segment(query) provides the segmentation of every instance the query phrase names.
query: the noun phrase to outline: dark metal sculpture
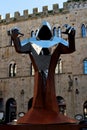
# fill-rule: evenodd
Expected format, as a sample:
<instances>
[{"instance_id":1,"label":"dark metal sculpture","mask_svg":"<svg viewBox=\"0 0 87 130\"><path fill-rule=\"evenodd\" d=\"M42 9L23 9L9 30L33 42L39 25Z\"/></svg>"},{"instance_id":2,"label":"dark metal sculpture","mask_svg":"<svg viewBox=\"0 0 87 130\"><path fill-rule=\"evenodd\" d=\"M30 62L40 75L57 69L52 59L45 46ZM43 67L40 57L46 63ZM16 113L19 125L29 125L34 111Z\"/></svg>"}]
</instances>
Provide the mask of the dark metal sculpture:
<instances>
[{"instance_id":1,"label":"dark metal sculpture","mask_svg":"<svg viewBox=\"0 0 87 130\"><path fill-rule=\"evenodd\" d=\"M58 103L57 103L55 91L55 79L54 81L55 68L58 60L60 56L60 54L66 54L71 53L75 51L75 29L72 27L66 24L64 26L66 27L66 31L65 32L61 32L68 35L68 41L65 40L60 37L57 36L57 32L55 28L53 33L52 34L52 30L48 22L44 21L39 29L36 34L36 35L33 34L31 38L25 39L22 41L20 41L20 36L23 36L23 34L19 32L20 31L16 28L11 29L11 37L14 43L15 48L18 53L28 53L30 57L35 71L35 75L34 80L35 78L34 85L34 94L32 107L25 116L21 118L18 120L18 124L42 124L65 123L70 122L74 123L75 122L74 120L59 113Z\"/></svg>"}]
</instances>

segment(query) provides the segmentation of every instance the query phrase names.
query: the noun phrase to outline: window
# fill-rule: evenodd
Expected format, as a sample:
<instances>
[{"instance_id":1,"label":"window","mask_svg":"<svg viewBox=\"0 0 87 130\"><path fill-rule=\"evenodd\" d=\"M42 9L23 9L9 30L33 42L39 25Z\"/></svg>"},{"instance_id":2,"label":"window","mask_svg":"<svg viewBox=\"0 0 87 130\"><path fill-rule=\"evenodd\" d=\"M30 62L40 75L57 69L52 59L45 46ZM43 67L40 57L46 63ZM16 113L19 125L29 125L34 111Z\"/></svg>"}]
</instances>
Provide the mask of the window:
<instances>
[{"instance_id":1,"label":"window","mask_svg":"<svg viewBox=\"0 0 87 130\"><path fill-rule=\"evenodd\" d=\"M61 59L59 59L56 66L55 70L55 74L59 74L62 73L62 63Z\"/></svg>"},{"instance_id":2,"label":"window","mask_svg":"<svg viewBox=\"0 0 87 130\"><path fill-rule=\"evenodd\" d=\"M87 30L84 24L82 24L81 29L81 33L83 38L87 37L86 36Z\"/></svg>"},{"instance_id":3,"label":"window","mask_svg":"<svg viewBox=\"0 0 87 130\"><path fill-rule=\"evenodd\" d=\"M61 29L59 25L58 28L54 27L53 30L53 36L61 37Z\"/></svg>"},{"instance_id":4,"label":"window","mask_svg":"<svg viewBox=\"0 0 87 130\"><path fill-rule=\"evenodd\" d=\"M66 115L66 104L64 98L60 96L55 97L57 98L57 102L59 107L59 112L64 115Z\"/></svg>"},{"instance_id":5,"label":"window","mask_svg":"<svg viewBox=\"0 0 87 130\"><path fill-rule=\"evenodd\" d=\"M34 31L31 31L31 37L34 37L35 36Z\"/></svg>"},{"instance_id":6,"label":"window","mask_svg":"<svg viewBox=\"0 0 87 130\"><path fill-rule=\"evenodd\" d=\"M58 32L58 37L61 37L61 29L59 25L57 32Z\"/></svg>"},{"instance_id":7,"label":"window","mask_svg":"<svg viewBox=\"0 0 87 130\"><path fill-rule=\"evenodd\" d=\"M13 41L11 37L11 31L9 30L8 29L7 34L9 37L9 43L12 47L14 45Z\"/></svg>"},{"instance_id":8,"label":"window","mask_svg":"<svg viewBox=\"0 0 87 130\"><path fill-rule=\"evenodd\" d=\"M84 74L87 74L87 59L84 59L83 62L83 68Z\"/></svg>"},{"instance_id":9,"label":"window","mask_svg":"<svg viewBox=\"0 0 87 130\"><path fill-rule=\"evenodd\" d=\"M53 36L57 36L57 30L55 26L53 29Z\"/></svg>"},{"instance_id":10,"label":"window","mask_svg":"<svg viewBox=\"0 0 87 130\"><path fill-rule=\"evenodd\" d=\"M17 66L15 62L11 62L9 66L9 76L12 77L16 76L17 70Z\"/></svg>"}]
</instances>

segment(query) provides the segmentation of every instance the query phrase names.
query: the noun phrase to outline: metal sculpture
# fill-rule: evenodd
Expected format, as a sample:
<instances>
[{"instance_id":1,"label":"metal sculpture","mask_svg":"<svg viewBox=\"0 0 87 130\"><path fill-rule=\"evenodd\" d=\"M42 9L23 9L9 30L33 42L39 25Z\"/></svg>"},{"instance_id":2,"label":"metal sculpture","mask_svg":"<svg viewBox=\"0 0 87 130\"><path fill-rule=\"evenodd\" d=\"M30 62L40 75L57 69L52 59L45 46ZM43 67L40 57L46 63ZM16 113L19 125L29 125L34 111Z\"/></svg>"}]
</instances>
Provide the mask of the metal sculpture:
<instances>
[{"instance_id":1,"label":"metal sculpture","mask_svg":"<svg viewBox=\"0 0 87 130\"><path fill-rule=\"evenodd\" d=\"M35 71L34 82L34 92L32 108L26 113L24 117L20 118L17 123L20 124L44 124L63 123L70 123L70 122L74 123L76 121L72 119L59 113L58 103L57 103L55 91L55 79L54 81L55 68L58 60L61 54L66 54L71 53L75 51L75 29L72 27L66 24L64 25L66 28L65 32L61 32L68 35L68 41L65 40L57 35L57 32L55 27L54 29L54 33L52 33L52 30L50 25L48 22L44 21L37 32L35 36L34 33L31 38L25 39L22 42L19 37L24 35L16 28L11 29L11 37L14 43L15 48L18 53L28 53L32 62Z\"/></svg>"}]
</instances>

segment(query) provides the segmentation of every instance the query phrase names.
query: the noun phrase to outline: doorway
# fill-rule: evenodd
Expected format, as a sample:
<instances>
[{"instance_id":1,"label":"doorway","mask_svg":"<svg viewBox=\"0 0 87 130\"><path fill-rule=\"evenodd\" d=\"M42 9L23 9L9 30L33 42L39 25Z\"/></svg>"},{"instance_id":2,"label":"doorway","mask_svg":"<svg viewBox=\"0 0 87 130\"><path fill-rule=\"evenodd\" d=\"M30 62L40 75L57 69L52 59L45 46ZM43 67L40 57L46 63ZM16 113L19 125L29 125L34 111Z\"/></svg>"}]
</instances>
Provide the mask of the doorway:
<instances>
[{"instance_id":1,"label":"doorway","mask_svg":"<svg viewBox=\"0 0 87 130\"><path fill-rule=\"evenodd\" d=\"M11 98L7 100L6 105L6 114L5 118L6 116L5 121L7 123L12 122L15 118L16 120L16 113L17 107L15 99Z\"/></svg>"}]
</instances>

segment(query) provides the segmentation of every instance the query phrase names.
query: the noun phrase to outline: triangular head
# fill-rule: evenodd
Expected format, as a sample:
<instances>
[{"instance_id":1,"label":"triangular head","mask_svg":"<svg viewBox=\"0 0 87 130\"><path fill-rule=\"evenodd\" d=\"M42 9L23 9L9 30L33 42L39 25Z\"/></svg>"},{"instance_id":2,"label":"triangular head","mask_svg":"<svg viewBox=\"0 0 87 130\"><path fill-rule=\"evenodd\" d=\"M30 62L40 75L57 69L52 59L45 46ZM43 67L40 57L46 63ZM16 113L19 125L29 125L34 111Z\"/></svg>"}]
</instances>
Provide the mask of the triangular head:
<instances>
[{"instance_id":1,"label":"triangular head","mask_svg":"<svg viewBox=\"0 0 87 130\"><path fill-rule=\"evenodd\" d=\"M38 33L37 34L37 39L42 40L50 40L52 38L52 34L50 24L48 22L44 21L42 24L42 26L40 28Z\"/></svg>"}]
</instances>

